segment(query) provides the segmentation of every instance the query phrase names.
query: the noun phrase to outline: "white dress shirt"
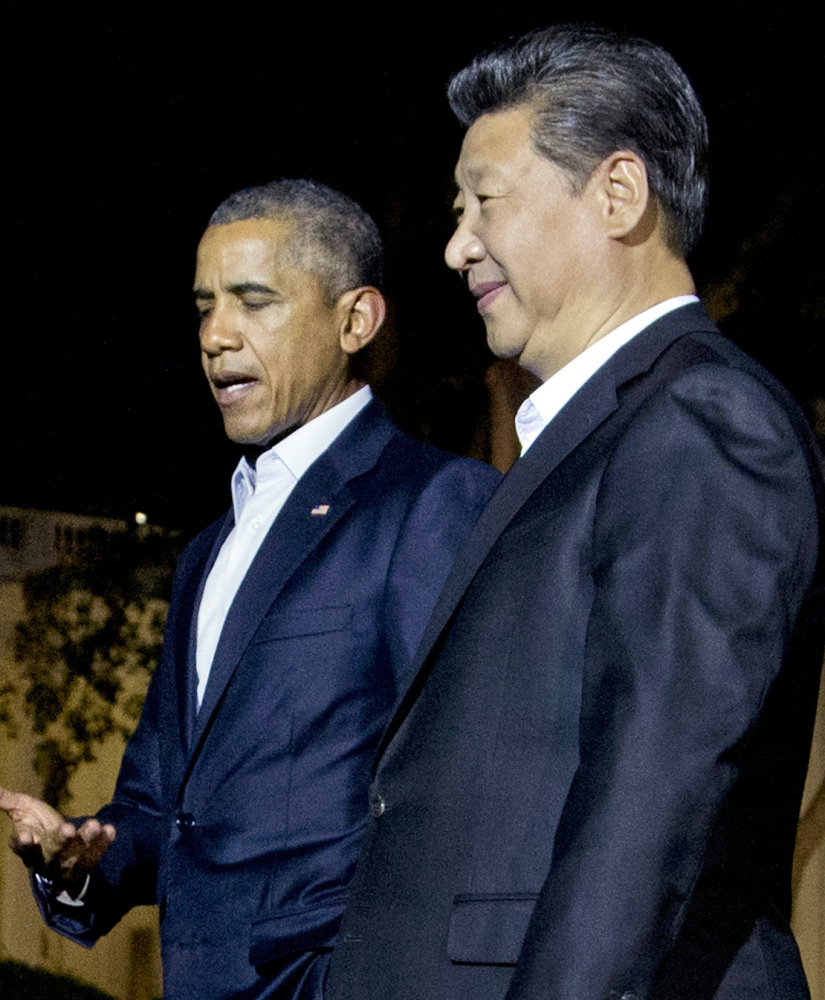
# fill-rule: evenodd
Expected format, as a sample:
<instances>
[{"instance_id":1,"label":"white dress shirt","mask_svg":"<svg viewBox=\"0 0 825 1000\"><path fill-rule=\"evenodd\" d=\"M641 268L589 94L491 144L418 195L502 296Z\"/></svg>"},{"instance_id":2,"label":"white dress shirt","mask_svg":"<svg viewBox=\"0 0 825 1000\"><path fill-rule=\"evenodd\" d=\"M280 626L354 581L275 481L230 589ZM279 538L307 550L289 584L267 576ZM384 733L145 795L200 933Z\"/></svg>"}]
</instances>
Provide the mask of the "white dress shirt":
<instances>
[{"instance_id":1,"label":"white dress shirt","mask_svg":"<svg viewBox=\"0 0 825 1000\"><path fill-rule=\"evenodd\" d=\"M296 430L260 456L253 468L243 457L233 475L231 483L235 525L222 546L207 580L199 609L196 659L198 678L197 703L200 707L214 656L227 613L246 573L264 538L299 479L372 398L370 387L366 386ZM88 875L81 889L73 898L65 889L56 896L57 901L67 906L82 907L90 881ZM50 893L54 890L53 881L35 873L37 882Z\"/></svg>"},{"instance_id":2,"label":"white dress shirt","mask_svg":"<svg viewBox=\"0 0 825 1000\"><path fill-rule=\"evenodd\" d=\"M520 407L516 416L516 431L524 454L544 429L579 389L623 346L652 323L668 313L689 303L699 301L695 295L682 295L665 300L626 321L594 343L553 375L529 396Z\"/></svg>"},{"instance_id":3,"label":"white dress shirt","mask_svg":"<svg viewBox=\"0 0 825 1000\"><path fill-rule=\"evenodd\" d=\"M229 608L262 542L299 479L372 398L370 388L365 386L338 404L297 429L260 456L253 467L242 457L233 475L231 484L235 525L223 544L206 582L198 613L196 661L198 679L196 704L200 707L216 650Z\"/></svg>"}]
</instances>

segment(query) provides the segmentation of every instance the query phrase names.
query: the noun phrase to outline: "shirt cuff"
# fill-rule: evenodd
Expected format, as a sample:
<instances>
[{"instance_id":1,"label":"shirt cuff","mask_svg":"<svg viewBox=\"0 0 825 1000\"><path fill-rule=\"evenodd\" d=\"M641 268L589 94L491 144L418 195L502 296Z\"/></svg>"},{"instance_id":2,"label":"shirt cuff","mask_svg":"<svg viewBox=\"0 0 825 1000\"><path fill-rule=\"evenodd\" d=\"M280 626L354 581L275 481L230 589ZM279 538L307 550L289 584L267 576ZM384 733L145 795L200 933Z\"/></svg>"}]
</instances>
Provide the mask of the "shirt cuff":
<instances>
[{"instance_id":1,"label":"shirt cuff","mask_svg":"<svg viewBox=\"0 0 825 1000\"><path fill-rule=\"evenodd\" d=\"M91 877L87 875L83 885L79 893L75 896L70 895L67 890L62 890L59 894L55 895L55 886L53 880L41 875L35 873L34 877L40 887L57 902L63 905L74 907L80 907L84 905L84 898L87 892Z\"/></svg>"}]
</instances>

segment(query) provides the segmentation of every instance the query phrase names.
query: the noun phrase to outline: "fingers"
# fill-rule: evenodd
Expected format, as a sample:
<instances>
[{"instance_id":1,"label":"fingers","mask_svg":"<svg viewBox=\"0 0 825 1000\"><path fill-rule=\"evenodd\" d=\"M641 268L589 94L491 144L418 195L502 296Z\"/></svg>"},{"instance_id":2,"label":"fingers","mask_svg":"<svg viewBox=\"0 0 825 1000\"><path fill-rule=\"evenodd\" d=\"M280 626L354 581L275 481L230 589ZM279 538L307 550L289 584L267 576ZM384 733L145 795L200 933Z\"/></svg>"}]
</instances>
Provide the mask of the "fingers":
<instances>
[{"instance_id":1,"label":"fingers","mask_svg":"<svg viewBox=\"0 0 825 1000\"><path fill-rule=\"evenodd\" d=\"M81 865L86 872L93 867L115 839L115 829L113 825L109 824L102 825L95 817L85 821L76 832L72 824L66 822L61 829L61 839L65 845L72 845L72 850L76 851L76 863Z\"/></svg>"},{"instance_id":2,"label":"fingers","mask_svg":"<svg viewBox=\"0 0 825 1000\"><path fill-rule=\"evenodd\" d=\"M0 789L0 808L7 813L15 825L17 835L21 833L21 828L30 828L36 832L41 830L47 832L52 836L56 837L60 827L65 821L59 813L43 801L25 794L11 791L7 789Z\"/></svg>"},{"instance_id":3,"label":"fingers","mask_svg":"<svg viewBox=\"0 0 825 1000\"><path fill-rule=\"evenodd\" d=\"M46 871L48 864L41 845L32 839L31 834L24 834L19 837L10 839L10 847L21 859L27 868L44 875Z\"/></svg>"},{"instance_id":4,"label":"fingers","mask_svg":"<svg viewBox=\"0 0 825 1000\"><path fill-rule=\"evenodd\" d=\"M37 871L42 871L49 863L60 844L59 834L65 823L64 818L46 803L31 796L3 788L0 792L0 808L7 813L15 826L10 843L11 849L20 856L27 865Z\"/></svg>"},{"instance_id":5,"label":"fingers","mask_svg":"<svg viewBox=\"0 0 825 1000\"><path fill-rule=\"evenodd\" d=\"M25 801L28 797L20 793L12 791L0 786L0 810L4 811L14 820L14 813L20 810L24 806Z\"/></svg>"},{"instance_id":6,"label":"fingers","mask_svg":"<svg viewBox=\"0 0 825 1000\"><path fill-rule=\"evenodd\" d=\"M77 829L70 823L64 822L59 831L60 845L52 861L51 867L53 871L52 877L59 878L62 883L69 885L82 882L98 862L115 838L115 828L110 824L102 825L96 818L87 820Z\"/></svg>"},{"instance_id":7,"label":"fingers","mask_svg":"<svg viewBox=\"0 0 825 1000\"><path fill-rule=\"evenodd\" d=\"M14 807L18 794L4 788L0 785L0 809L8 812L12 808Z\"/></svg>"},{"instance_id":8,"label":"fingers","mask_svg":"<svg viewBox=\"0 0 825 1000\"><path fill-rule=\"evenodd\" d=\"M58 840L62 843L66 843L81 833L71 822L63 820L57 831ZM90 826L92 820L87 820L81 828L81 830Z\"/></svg>"},{"instance_id":9,"label":"fingers","mask_svg":"<svg viewBox=\"0 0 825 1000\"><path fill-rule=\"evenodd\" d=\"M88 819L78 828L41 800L0 787L0 810L7 812L14 824L14 832L9 845L29 868L58 882L67 887L82 883L115 839L115 828L110 824L102 824L95 818Z\"/></svg>"}]
</instances>

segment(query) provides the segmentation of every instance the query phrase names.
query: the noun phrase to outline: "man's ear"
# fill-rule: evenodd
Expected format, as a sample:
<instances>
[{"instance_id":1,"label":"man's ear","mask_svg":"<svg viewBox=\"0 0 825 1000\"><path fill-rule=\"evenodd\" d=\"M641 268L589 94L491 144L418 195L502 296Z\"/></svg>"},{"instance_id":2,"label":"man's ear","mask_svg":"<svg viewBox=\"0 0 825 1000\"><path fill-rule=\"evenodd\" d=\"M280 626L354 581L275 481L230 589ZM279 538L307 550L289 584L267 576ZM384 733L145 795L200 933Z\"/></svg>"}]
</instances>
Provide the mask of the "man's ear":
<instances>
[{"instance_id":1,"label":"man's ear","mask_svg":"<svg viewBox=\"0 0 825 1000\"><path fill-rule=\"evenodd\" d=\"M588 183L596 197L604 233L612 239L640 242L647 238L656 224L657 212L656 198L651 197L645 164L637 154L627 149L613 153L604 159L595 170Z\"/></svg>"},{"instance_id":2,"label":"man's ear","mask_svg":"<svg viewBox=\"0 0 825 1000\"><path fill-rule=\"evenodd\" d=\"M348 354L355 354L371 342L383 323L386 313L386 302L380 291L372 286L363 286L346 292L338 300L337 306L341 314L341 330L340 341L343 351Z\"/></svg>"}]
</instances>

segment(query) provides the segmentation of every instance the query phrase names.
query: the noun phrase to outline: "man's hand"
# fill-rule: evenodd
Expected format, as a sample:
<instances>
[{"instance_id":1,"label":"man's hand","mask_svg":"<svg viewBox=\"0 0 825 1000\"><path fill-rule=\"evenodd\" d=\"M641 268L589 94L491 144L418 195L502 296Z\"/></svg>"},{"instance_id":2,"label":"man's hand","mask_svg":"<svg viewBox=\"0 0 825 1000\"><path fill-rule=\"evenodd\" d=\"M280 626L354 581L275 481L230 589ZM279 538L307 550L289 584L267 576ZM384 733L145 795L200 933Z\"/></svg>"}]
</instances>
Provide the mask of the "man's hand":
<instances>
[{"instance_id":1,"label":"man's hand","mask_svg":"<svg viewBox=\"0 0 825 1000\"><path fill-rule=\"evenodd\" d=\"M86 878L115 838L115 827L109 824L101 825L97 819L88 819L78 829L43 801L24 794L10 791L0 787L0 810L5 811L14 824L14 833L10 841L11 848L31 870L53 880L56 886L73 894L81 889Z\"/></svg>"}]
</instances>

